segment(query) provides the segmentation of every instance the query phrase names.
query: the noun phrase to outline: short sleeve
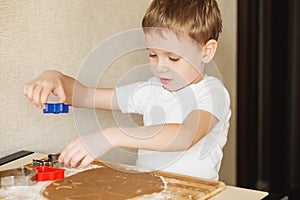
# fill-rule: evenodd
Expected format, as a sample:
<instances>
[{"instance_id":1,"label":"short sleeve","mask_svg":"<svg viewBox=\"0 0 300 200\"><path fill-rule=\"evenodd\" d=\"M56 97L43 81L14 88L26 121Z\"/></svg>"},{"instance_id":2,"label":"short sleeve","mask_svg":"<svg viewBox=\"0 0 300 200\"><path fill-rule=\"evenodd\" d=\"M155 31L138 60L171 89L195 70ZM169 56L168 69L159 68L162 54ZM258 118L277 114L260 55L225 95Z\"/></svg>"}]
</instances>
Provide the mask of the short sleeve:
<instances>
[{"instance_id":1,"label":"short sleeve","mask_svg":"<svg viewBox=\"0 0 300 200\"><path fill-rule=\"evenodd\" d=\"M143 82L137 82L139 83L135 83L122 86L118 87L115 89L116 93L117 102L121 112L126 113L134 113L143 114L143 110L144 100L142 93L144 93L145 87L144 88L145 83Z\"/></svg>"},{"instance_id":2,"label":"short sleeve","mask_svg":"<svg viewBox=\"0 0 300 200\"><path fill-rule=\"evenodd\" d=\"M201 87L196 89L197 108L200 109L208 111L221 121L225 121L228 115L228 113L230 109L230 100L229 95L227 90L221 82L221 81L215 78L210 77L201 86Z\"/></svg>"}]
</instances>

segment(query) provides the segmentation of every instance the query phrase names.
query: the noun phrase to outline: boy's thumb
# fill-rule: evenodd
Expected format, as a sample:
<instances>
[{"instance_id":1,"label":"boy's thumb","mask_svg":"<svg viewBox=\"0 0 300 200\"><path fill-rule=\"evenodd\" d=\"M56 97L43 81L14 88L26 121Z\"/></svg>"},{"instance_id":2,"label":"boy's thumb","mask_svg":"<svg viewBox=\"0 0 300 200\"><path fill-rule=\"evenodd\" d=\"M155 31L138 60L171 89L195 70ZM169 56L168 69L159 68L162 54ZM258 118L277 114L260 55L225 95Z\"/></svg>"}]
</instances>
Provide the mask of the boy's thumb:
<instances>
[{"instance_id":1,"label":"boy's thumb","mask_svg":"<svg viewBox=\"0 0 300 200\"><path fill-rule=\"evenodd\" d=\"M56 97L57 96L59 104L60 103L65 103L66 99L66 96L64 91L62 87L59 86L59 87L54 90L53 93Z\"/></svg>"}]
</instances>

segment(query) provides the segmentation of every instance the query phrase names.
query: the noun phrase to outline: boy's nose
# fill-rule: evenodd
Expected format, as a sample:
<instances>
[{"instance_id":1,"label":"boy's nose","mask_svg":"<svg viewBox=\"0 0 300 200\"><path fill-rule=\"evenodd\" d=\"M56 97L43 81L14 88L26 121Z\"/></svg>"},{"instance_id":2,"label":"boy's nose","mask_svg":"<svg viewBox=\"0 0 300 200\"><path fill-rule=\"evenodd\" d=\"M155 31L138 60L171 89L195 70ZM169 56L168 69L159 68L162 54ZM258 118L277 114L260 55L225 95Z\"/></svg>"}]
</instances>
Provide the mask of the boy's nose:
<instances>
[{"instance_id":1,"label":"boy's nose","mask_svg":"<svg viewBox=\"0 0 300 200\"><path fill-rule=\"evenodd\" d=\"M156 66L156 71L160 73L164 73L169 71L169 68L165 65L158 63Z\"/></svg>"}]
</instances>

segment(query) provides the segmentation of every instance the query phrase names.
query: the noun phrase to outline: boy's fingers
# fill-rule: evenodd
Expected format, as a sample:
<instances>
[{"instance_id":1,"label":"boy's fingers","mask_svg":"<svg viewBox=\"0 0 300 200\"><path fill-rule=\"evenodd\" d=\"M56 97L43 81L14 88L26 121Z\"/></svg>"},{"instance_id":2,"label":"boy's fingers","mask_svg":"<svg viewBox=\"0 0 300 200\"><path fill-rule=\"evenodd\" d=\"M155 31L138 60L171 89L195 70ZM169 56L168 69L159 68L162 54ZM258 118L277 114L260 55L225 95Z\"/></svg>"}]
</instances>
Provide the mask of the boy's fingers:
<instances>
[{"instance_id":1,"label":"boy's fingers","mask_svg":"<svg viewBox=\"0 0 300 200\"><path fill-rule=\"evenodd\" d=\"M94 161L94 158L88 154L88 155L85 156L82 160L80 164L80 167L84 168L87 167L90 163Z\"/></svg>"},{"instance_id":2,"label":"boy's fingers","mask_svg":"<svg viewBox=\"0 0 300 200\"><path fill-rule=\"evenodd\" d=\"M82 150L80 151L73 156L70 162L72 167L76 167L79 166L83 159L87 156L87 152L86 151L82 151Z\"/></svg>"},{"instance_id":3,"label":"boy's fingers","mask_svg":"<svg viewBox=\"0 0 300 200\"><path fill-rule=\"evenodd\" d=\"M64 103L66 100L66 96L64 90L62 86L58 86L53 92L54 95L57 96L59 104L60 103Z\"/></svg>"},{"instance_id":4,"label":"boy's fingers","mask_svg":"<svg viewBox=\"0 0 300 200\"><path fill-rule=\"evenodd\" d=\"M33 90L34 90L35 85L33 84L27 84L24 88L24 92L26 96L27 96L30 101L32 101Z\"/></svg>"},{"instance_id":5,"label":"boy's fingers","mask_svg":"<svg viewBox=\"0 0 300 200\"><path fill-rule=\"evenodd\" d=\"M32 98L33 102L37 107L41 107L40 97L43 87L39 85L37 85L34 89L32 93Z\"/></svg>"},{"instance_id":6,"label":"boy's fingers","mask_svg":"<svg viewBox=\"0 0 300 200\"><path fill-rule=\"evenodd\" d=\"M78 150L76 150L77 148L78 142L77 144L78 139L77 139L75 140L66 146L61 153L58 160L63 163L67 165L71 164L70 163L70 161L75 151L76 154Z\"/></svg>"},{"instance_id":7,"label":"boy's fingers","mask_svg":"<svg viewBox=\"0 0 300 200\"><path fill-rule=\"evenodd\" d=\"M41 105L44 110L45 106L45 102L46 103L51 92L51 89L47 87L48 88L43 88L42 92L41 93L40 99Z\"/></svg>"},{"instance_id":8,"label":"boy's fingers","mask_svg":"<svg viewBox=\"0 0 300 200\"><path fill-rule=\"evenodd\" d=\"M64 156L61 162L65 164L67 166L72 166L71 164L72 158L77 152L76 150L72 149L72 150L67 152Z\"/></svg>"},{"instance_id":9,"label":"boy's fingers","mask_svg":"<svg viewBox=\"0 0 300 200\"><path fill-rule=\"evenodd\" d=\"M92 156L90 156L86 150L82 145L79 138L77 138L77 139L66 146L60 155L59 160L59 162L61 162L65 164L66 166L77 167L77 166L84 167L88 166L94 159Z\"/></svg>"}]
</instances>

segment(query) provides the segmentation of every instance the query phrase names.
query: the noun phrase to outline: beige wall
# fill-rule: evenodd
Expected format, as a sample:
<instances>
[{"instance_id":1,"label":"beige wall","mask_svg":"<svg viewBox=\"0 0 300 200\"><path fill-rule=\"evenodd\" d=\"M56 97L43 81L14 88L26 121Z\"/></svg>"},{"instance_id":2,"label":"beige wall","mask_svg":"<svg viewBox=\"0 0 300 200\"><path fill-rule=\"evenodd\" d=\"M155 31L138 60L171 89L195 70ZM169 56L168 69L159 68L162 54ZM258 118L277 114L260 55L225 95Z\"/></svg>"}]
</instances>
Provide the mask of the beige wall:
<instances>
[{"instance_id":1,"label":"beige wall","mask_svg":"<svg viewBox=\"0 0 300 200\"><path fill-rule=\"evenodd\" d=\"M228 89L230 93L231 99L231 107L232 111L231 124L228 135L228 141L224 149L224 157L221 168L220 173L220 179L224 181L229 184L234 185L236 184L236 119L236 113L237 99L236 88L237 84L236 80L237 70L236 56L237 40L237 0L218 0L221 11L223 22L223 31L220 37L219 45L215 59L215 62L220 70L225 85Z\"/></svg>"},{"instance_id":2,"label":"beige wall","mask_svg":"<svg viewBox=\"0 0 300 200\"><path fill-rule=\"evenodd\" d=\"M64 146L76 137L76 125L72 114L54 115L45 115L29 103L22 93L23 85L46 69L56 69L75 77L87 54L100 42L115 34L131 29L140 27L140 21L150 0L125 0L111 1L89 0L55 0L51 1L31 0L2 0L0 4L0 59L1 73L0 81L1 87L0 94L1 98L0 105L0 157L4 156L22 149L46 153L61 151ZM232 125L230 130L228 143L225 148L225 154L220 178L229 184L235 184L235 138L236 70L235 56L236 46L236 0L229 0L223 1L219 0L224 22L224 30L221 36L219 48L215 61L220 69L223 79L231 94L233 112ZM112 65L120 65L124 68L145 63L147 58L144 56L144 52L138 52L133 55L125 55ZM118 161L126 163L133 163L135 158L131 151L115 150L104 157L104 159ZM109 126L113 121L110 112L97 112L97 116L103 126ZM120 75L122 71L119 67L116 71L107 71L107 80L101 80L101 84L105 86L110 84L112 76Z\"/></svg>"}]
</instances>

